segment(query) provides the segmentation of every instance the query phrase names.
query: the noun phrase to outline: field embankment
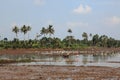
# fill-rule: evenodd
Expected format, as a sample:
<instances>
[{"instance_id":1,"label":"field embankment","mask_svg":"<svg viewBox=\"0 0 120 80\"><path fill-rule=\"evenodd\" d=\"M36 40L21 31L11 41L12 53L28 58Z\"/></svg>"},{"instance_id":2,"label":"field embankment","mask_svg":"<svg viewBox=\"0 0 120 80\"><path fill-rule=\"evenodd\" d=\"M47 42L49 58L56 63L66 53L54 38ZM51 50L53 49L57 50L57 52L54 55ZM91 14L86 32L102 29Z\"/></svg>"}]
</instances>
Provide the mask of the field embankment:
<instances>
[{"instance_id":1,"label":"field embankment","mask_svg":"<svg viewBox=\"0 0 120 80\"><path fill-rule=\"evenodd\" d=\"M34 53L45 54L52 55L50 54L54 55L67 54L65 53L70 54L94 54L105 53L109 53L120 52L120 48L86 48L84 49L79 49L75 50L67 49L6 49L0 50L0 54L27 54Z\"/></svg>"}]
</instances>

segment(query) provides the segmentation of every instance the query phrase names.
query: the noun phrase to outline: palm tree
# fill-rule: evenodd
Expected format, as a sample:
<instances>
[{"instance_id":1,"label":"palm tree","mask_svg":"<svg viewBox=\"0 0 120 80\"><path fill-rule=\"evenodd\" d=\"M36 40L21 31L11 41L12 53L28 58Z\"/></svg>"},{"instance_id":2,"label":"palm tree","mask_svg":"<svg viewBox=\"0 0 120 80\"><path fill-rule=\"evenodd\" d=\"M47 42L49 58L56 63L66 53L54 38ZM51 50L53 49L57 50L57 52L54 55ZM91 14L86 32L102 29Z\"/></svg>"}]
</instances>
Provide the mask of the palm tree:
<instances>
[{"instance_id":1,"label":"palm tree","mask_svg":"<svg viewBox=\"0 0 120 80\"><path fill-rule=\"evenodd\" d=\"M89 41L90 43L90 47L92 44L92 33L89 34L90 37Z\"/></svg>"},{"instance_id":2,"label":"palm tree","mask_svg":"<svg viewBox=\"0 0 120 80\"><path fill-rule=\"evenodd\" d=\"M44 35L44 38L45 36L48 32L47 33L47 28L46 30L43 26L41 30L40 29L40 34L43 35Z\"/></svg>"},{"instance_id":3,"label":"palm tree","mask_svg":"<svg viewBox=\"0 0 120 80\"><path fill-rule=\"evenodd\" d=\"M54 31L53 25L49 25L47 29L46 30L46 34L49 34L48 43L49 41L48 45L49 43L49 47L51 47L52 41L51 35L54 34L55 30Z\"/></svg>"},{"instance_id":4,"label":"palm tree","mask_svg":"<svg viewBox=\"0 0 120 80\"><path fill-rule=\"evenodd\" d=\"M70 29L68 29L68 33L70 33L71 35L72 31L71 29Z\"/></svg>"},{"instance_id":5,"label":"palm tree","mask_svg":"<svg viewBox=\"0 0 120 80\"><path fill-rule=\"evenodd\" d=\"M23 25L23 27L21 27L21 32L24 33L24 42L25 40L25 34L26 34L28 30L26 26L27 25Z\"/></svg>"},{"instance_id":6,"label":"palm tree","mask_svg":"<svg viewBox=\"0 0 120 80\"><path fill-rule=\"evenodd\" d=\"M85 39L83 40L88 40L88 36L86 32L83 32L82 37Z\"/></svg>"},{"instance_id":7,"label":"palm tree","mask_svg":"<svg viewBox=\"0 0 120 80\"><path fill-rule=\"evenodd\" d=\"M27 31L31 31L31 27L29 25L27 28ZM28 34L28 41L29 39L29 32Z\"/></svg>"},{"instance_id":8,"label":"palm tree","mask_svg":"<svg viewBox=\"0 0 120 80\"><path fill-rule=\"evenodd\" d=\"M105 35L101 35L103 36L100 36L99 41L100 41L102 46L105 47L107 46L108 38L109 37Z\"/></svg>"},{"instance_id":9,"label":"palm tree","mask_svg":"<svg viewBox=\"0 0 120 80\"><path fill-rule=\"evenodd\" d=\"M93 36L92 40L92 44L95 46L97 46L99 41L99 35L97 34Z\"/></svg>"},{"instance_id":10,"label":"palm tree","mask_svg":"<svg viewBox=\"0 0 120 80\"><path fill-rule=\"evenodd\" d=\"M86 32L83 32L82 37L85 39L83 40L88 40L88 36Z\"/></svg>"},{"instance_id":11,"label":"palm tree","mask_svg":"<svg viewBox=\"0 0 120 80\"><path fill-rule=\"evenodd\" d=\"M89 34L90 38L92 38L92 33Z\"/></svg>"},{"instance_id":12,"label":"palm tree","mask_svg":"<svg viewBox=\"0 0 120 80\"><path fill-rule=\"evenodd\" d=\"M19 31L19 28L17 26L13 26L15 27L12 29L12 33L13 31L16 35L16 38L19 36L17 35Z\"/></svg>"},{"instance_id":13,"label":"palm tree","mask_svg":"<svg viewBox=\"0 0 120 80\"><path fill-rule=\"evenodd\" d=\"M53 25L49 25L48 30L47 28L49 35L50 37L53 33L54 35L55 29L54 31Z\"/></svg>"},{"instance_id":14,"label":"palm tree","mask_svg":"<svg viewBox=\"0 0 120 80\"><path fill-rule=\"evenodd\" d=\"M73 39L73 36L69 35L71 36L67 36L66 39L68 39L68 43L69 41L68 46L69 48ZM72 32L71 28L70 30L69 28L67 32L71 34Z\"/></svg>"},{"instance_id":15,"label":"palm tree","mask_svg":"<svg viewBox=\"0 0 120 80\"><path fill-rule=\"evenodd\" d=\"M82 37L85 39L83 40L85 44L86 43L88 42L88 34L85 32L83 32Z\"/></svg>"}]
</instances>

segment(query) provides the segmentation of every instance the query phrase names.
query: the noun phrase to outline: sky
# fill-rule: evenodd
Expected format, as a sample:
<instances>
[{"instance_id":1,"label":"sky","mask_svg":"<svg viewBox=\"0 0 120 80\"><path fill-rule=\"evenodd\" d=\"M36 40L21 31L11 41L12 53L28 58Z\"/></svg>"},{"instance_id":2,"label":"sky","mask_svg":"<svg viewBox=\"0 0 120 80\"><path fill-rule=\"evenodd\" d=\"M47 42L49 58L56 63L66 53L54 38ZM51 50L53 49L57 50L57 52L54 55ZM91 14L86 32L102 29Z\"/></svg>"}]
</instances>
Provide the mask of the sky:
<instances>
[{"instance_id":1,"label":"sky","mask_svg":"<svg viewBox=\"0 0 120 80\"><path fill-rule=\"evenodd\" d=\"M67 31L69 28L72 29L72 35L74 35L74 37L78 39L82 39L82 33L85 32L89 34L92 33L93 35L97 34L101 35L105 35L104 34L110 37L112 37L116 39L120 39L120 0L0 0L0 39L2 39L5 37L6 37L10 40L11 40L15 37L15 33L12 32L12 28L15 26L21 27L24 25L28 25L32 27L32 29L30 33L29 34L31 39L34 39L36 34L39 33L42 27L48 27L48 25L53 25L53 26L55 30L54 36L57 37L64 39L66 36L70 34ZM18 35L20 39L23 39L23 33L19 33Z\"/></svg>"}]
</instances>

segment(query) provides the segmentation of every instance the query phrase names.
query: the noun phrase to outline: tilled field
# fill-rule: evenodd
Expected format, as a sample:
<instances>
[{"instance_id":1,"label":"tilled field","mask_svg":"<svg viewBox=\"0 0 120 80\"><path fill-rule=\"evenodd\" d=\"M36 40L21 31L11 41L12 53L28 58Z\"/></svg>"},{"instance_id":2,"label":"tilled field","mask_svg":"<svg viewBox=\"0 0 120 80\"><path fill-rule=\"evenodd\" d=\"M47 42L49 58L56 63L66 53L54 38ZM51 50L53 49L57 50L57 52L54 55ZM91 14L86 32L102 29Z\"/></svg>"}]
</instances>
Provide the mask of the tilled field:
<instances>
[{"instance_id":1,"label":"tilled field","mask_svg":"<svg viewBox=\"0 0 120 80\"><path fill-rule=\"evenodd\" d=\"M0 80L120 80L120 68L103 67L97 67L91 66L93 67L88 67L80 66L82 67L68 66L42 66L38 65L34 66L21 66L5 65L1 65L0 68Z\"/></svg>"}]
</instances>

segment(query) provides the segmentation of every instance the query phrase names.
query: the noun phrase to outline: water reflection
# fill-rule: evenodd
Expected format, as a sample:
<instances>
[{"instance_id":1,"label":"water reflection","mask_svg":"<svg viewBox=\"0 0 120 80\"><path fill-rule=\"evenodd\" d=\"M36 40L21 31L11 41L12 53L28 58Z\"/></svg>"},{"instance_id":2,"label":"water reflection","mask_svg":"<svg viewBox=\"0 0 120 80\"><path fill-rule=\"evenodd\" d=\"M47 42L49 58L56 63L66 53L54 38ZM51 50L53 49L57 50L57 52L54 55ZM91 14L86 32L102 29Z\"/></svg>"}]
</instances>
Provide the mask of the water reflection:
<instances>
[{"instance_id":1,"label":"water reflection","mask_svg":"<svg viewBox=\"0 0 120 80\"><path fill-rule=\"evenodd\" d=\"M66 58L65 59L66 64L73 64L75 61L75 56L68 56L70 57Z\"/></svg>"},{"instance_id":2,"label":"water reflection","mask_svg":"<svg viewBox=\"0 0 120 80\"><path fill-rule=\"evenodd\" d=\"M86 55L83 55L82 63L85 65L88 63L88 55L84 54Z\"/></svg>"},{"instance_id":3,"label":"water reflection","mask_svg":"<svg viewBox=\"0 0 120 80\"><path fill-rule=\"evenodd\" d=\"M33 64L36 65L34 64L41 65L68 65L83 66L111 66L120 67L120 53L108 53L110 54L106 53L108 54L102 53L98 53L100 54L90 54L86 55L88 54L73 55L69 55L68 57L64 57L59 55L60 56L52 56L37 54L16 54L18 55L14 54L13 55L11 54L0 54L0 60L5 60L3 59L11 60L15 60L30 59L36 61L31 63L31 64L29 62L29 65L33 65ZM22 64L24 64L23 62Z\"/></svg>"}]
</instances>

